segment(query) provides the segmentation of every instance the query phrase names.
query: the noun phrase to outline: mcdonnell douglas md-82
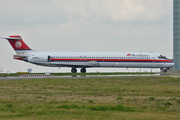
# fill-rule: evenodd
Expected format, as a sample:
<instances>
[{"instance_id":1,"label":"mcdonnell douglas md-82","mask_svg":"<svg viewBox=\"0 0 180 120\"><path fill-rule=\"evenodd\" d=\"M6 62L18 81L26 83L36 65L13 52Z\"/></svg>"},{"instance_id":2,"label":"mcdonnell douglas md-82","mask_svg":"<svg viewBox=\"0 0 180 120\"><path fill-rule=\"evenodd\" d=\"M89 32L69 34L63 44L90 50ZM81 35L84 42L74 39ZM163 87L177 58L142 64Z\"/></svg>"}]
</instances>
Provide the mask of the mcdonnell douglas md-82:
<instances>
[{"instance_id":1,"label":"mcdonnell douglas md-82","mask_svg":"<svg viewBox=\"0 0 180 120\"><path fill-rule=\"evenodd\" d=\"M18 55L14 55L14 59L19 60L42 66L55 67L72 67L71 72L76 74L77 70L76 68L81 68L80 72L84 73L86 72L86 68L95 67L104 67L125 68L159 68L165 72L170 68L174 66L173 62L162 55L157 53L148 53L120 52L38 52L31 49L27 46L19 35L12 35L14 36L0 37L2 39L7 39L17 54Z\"/></svg>"}]
</instances>

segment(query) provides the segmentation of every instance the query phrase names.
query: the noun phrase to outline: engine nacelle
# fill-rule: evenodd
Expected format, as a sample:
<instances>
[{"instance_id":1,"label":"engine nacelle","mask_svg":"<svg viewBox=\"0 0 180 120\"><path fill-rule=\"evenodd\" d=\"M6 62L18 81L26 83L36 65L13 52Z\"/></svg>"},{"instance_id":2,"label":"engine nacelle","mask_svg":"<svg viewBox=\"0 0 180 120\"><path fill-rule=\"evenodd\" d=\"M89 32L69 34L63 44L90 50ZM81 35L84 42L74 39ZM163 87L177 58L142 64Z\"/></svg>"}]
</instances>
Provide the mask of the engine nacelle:
<instances>
[{"instance_id":1,"label":"engine nacelle","mask_svg":"<svg viewBox=\"0 0 180 120\"><path fill-rule=\"evenodd\" d=\"M50 56L32 56L28 57L28 62L34 63L41 62L49 62L50 60Z\"/></svg>"}]
</instances>

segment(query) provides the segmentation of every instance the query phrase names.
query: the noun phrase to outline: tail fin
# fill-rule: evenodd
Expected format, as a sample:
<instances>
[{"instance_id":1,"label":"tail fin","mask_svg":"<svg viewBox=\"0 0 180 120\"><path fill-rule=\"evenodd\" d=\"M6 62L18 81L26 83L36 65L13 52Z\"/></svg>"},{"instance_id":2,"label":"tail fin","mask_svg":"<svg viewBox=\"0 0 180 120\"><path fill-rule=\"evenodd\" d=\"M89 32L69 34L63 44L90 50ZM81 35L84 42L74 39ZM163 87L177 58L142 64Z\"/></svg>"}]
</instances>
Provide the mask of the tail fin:
<instances>
[{"instance_id":1,"label":"tail fin","mask_svg":"<svg viewBox=\"0 0 180 120\"><path fill-rule=\"evenodd\" d=\"M22 36L16 35L12 35L14 36L4 37L0 37L0 38L7 39L11 45L18 55L23 55L27 53L34 51L30 49L24 42L21 37Z\"/></svg>"}]
</instances>

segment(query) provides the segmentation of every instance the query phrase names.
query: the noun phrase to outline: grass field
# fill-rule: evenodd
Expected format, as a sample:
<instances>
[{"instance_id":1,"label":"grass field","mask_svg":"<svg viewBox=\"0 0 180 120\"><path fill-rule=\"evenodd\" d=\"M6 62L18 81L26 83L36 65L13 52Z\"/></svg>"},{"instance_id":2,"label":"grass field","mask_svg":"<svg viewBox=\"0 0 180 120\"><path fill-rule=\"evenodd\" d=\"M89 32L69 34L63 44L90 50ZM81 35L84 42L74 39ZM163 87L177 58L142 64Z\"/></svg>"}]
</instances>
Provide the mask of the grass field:
<instances>
[{"instance_id":1,"label":"grass field","mask_svg":"<svg viewBox=\"0 0 180 120\"><path fill-rule=\"evenodd\" d=\"M76 120L82 119L83 120L120 120L118 119L127 120L172 120L180 120L180 78L176 78L157 76L159 77L148 76L150 77L120 77L98 78L76 78L72 79L70 78L64 79L66 78L50 79L51 78L43 79L13 80L8 80L0 81L0 119L27 120L35 120L44 119L57 120L61 119Z\"/></svg>"}]
</instances>

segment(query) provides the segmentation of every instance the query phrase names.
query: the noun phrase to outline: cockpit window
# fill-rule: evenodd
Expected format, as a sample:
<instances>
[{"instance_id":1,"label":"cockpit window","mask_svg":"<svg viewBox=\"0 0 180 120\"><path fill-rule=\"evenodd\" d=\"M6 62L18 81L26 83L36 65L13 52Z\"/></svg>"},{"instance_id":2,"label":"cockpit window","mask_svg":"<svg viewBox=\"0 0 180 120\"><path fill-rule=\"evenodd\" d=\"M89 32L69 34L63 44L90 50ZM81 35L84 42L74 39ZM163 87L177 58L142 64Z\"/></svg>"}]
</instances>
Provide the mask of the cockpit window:
<instances>
[{"instance_id":1,"label":"cockpit window","mask_svg":"<svg viewBox=\"0 0 180 120\"><path fill-rule=\"evenodd\" d=\"M163 56L161 55L157 58L164 59L169 59L165 56Z\"/></svg>"}]
</instances>

